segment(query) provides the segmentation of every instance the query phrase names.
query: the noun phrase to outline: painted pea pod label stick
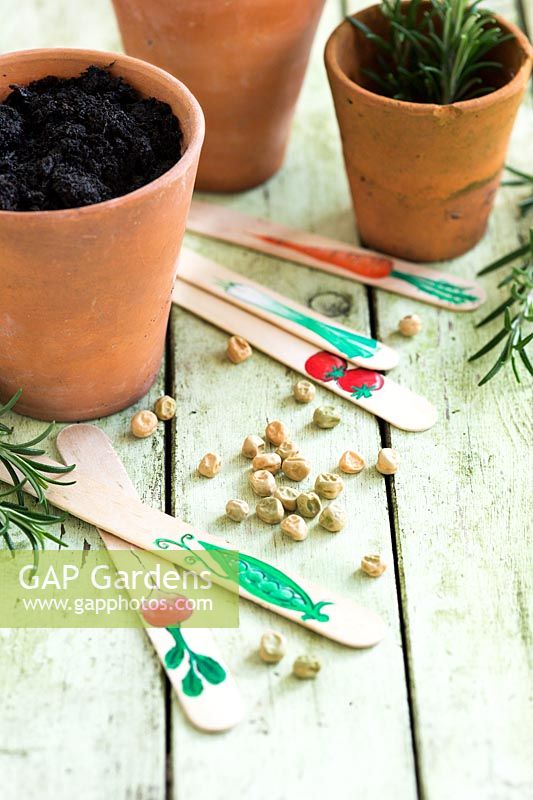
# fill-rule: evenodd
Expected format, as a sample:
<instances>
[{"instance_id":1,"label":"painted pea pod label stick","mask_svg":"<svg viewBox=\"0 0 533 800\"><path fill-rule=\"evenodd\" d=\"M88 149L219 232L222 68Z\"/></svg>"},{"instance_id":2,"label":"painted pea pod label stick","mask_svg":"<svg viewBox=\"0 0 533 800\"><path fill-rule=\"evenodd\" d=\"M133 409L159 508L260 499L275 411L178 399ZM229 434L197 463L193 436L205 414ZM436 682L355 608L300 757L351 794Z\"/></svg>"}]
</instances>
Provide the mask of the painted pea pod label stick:
<instances>
[{"instance_id":1,"label":"painted pea pod label stick","mask_svg":"<svg viewBox=\"0 0 533 800\"><path fill-rule=\"evenodd\" d=\"M355 364L374 369L387 370L397 366L399 355L391 348L372 338L331 320L270 289L226 268L196 252L183 248L180 256L178 274L181 279L272 323L318 347L323 347L344 357Z\"/></svg>"},{"instance_id":2,"label":"painted pea pod label stick","mask_svg":"<svg viewBox=\"0 0 533 800\"><path fill-rule=\"evenodd\" d=\"M252 555L238 552L239 585L235 586L231 569L235 553L230 544L221 538L196 530L190 525L161 511L147 506L124 490L93 479L75 468L68 477L77 482L71 485L54 484L48 487L45 493L50 504L141 549L152 551L158 550L166 561L183 565L183 553L190 553L186 566L189 571L201 573L208 569L210 579L230 591L238 591L240 596L328 638L350 647L363 648L374 646L382 639L386 631L385 624L378 614L303 578L298 577ZM13 485L13 481L5 466L0 463L0 480ZM38 461L54 466L60 466L49 458L39 457ZM33 495L31 487L24 483L23 491ZM191 551L203 550L205 556Z\"/></svg>"},{"instance_id":3,"label":"painted pea pod label stick","mask_svg":"<svg viewBox=\"0 0 533 800\"><path fill-rule=\"evenodd\" d=\"M226 730L237 724L244 717L244 704L236 683L220 653L211 631L205 628L182 628L178 625L173 627L154 627L146 629L146 633L158 655L174 690L187 717L193 725L201 730L213 732ZM107 484L138 500L138 495L128 474L108 437L101 429L89 424L79 424L66 427L58 434L56 442L59 453L65 463L75 463L80 474L96 479L105 474ZM100 529L102 539L113 559L113 551L131 549L128 543Z\"/></svg>"},{"instance_id":4,"label":"painted pea pod label stick","mask_svg":"<svg viewBox=\"0 0 533 800\"><path fill-rule=\"evenodd\" d=\"M173 302L185 309L230 333L242 336L253 346L292 369L319 382L332 392L401 429L411 431L424 431L433 426L437 418L436 408L427 400L376 371L362 368L351 368L346 359L330 352L317 350L317 348L268 322L222 300L209 293L178 279L173 290Z\"/></svg>"},{"instance_id":5,"label":"painted pea pod label stick","mask_svg":"<svg viewBox=\"0 0 533 800\"><path fill-rule=\"evenodd\" d=\"M193 200L187 224L189 230L198 234L222 240L322 270L430 304L456 311L470 311L478 307L485 299L485 292L475 280L465 280L450 274L439 272L433 268L405 261L305 231L290 228L281 224L249 216L224 206Z\"/></svg>"}]
</instances>

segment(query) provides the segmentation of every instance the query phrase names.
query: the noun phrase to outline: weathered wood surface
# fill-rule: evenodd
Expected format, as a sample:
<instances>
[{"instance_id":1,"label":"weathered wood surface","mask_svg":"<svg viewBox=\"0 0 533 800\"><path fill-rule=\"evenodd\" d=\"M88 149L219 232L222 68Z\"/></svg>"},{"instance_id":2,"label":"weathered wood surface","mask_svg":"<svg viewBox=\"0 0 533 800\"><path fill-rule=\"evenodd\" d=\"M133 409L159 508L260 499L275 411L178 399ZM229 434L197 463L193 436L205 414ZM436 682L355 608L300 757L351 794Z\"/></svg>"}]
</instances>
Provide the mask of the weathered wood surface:
<instances>
[{"instance_id":1,"label":"weathered wood surface","mask_svg":"<svg viewBox=\"0 0 533 800\"><path fill-rule=\"evenodd\" d=\"M475 387L485 365L467 366L464 359L485 337L473 329L474 315L455 315L372 291L345 280L190 236L187 244L226 265L361 330L369 330L371 309L379 335L404 353L394 378L431 397L442 414L436 428L423 434L401 434L344 403L342 425L323 433L309 427L310 408L295 405L289 393L295 376L260 353L236 368L224 360L225 335L181 310L173 311L166 375L164 369L145 406L167 385L179 400L179 414L165 441L162 433L150 441L133 441L128 434L130 411L103 421L143 498L237 543L252 543L255 551L378 610L390 625L390 637L374 651L354 653L243 603L240 629L217 631L217 639L244 692L250 715L237 730L211 738L190 729L176 703L167 704L168 691L156 659L138 631L1 631L0 667L4 676L0 720L0 767L5 800L99 799L158 800L167 797L246 795L258 800L324 796L440 800L521 800L533 793L533 752L527 690L531 683L532 563L528 539L528 476L531 472L531 390L504 376L480 390ZM337 537L314 529L306 542L295 545L256 519L237 527L222 518L225 501L232 496L250 497L245 477L250 464L238 454L243 437L277 416L287 423L318 471L334 468L341 451L352 445L372 464L381 442L390 437L403 456L402 468L387 492L383 479L371 469L347 480L346 501L352 513L349 527ZM337 129L322 61L324 40L345 11L338 0L327 0L284 169L269 184L239 197L215 198L236 208L349 241L356 242ZM109 1L1 0L0 51L50 45L89 46L113 50L121 46ZM525 236L527 221L517 222L514 190L500 190L487 236L473 252L445 267L466 275ZM261 631L271 626L287 634L290 652L277 668L264 667L255 655ZM523 168L533 163L531 106L525 105L515 129L510 161ZM316 683L297 683L289 676L292 659L302 652L316 652L324 667ZM355 570L361 554L381 550L392 566L382 579L371 582ZM201 480L193 473L200 456L214 448L224 457L224 470L214 481ZM424 319L424 332L414 341L401 340L394 332L399 317L415 309ZM66 529L69 542L99 546L95 531L70 519ZM19 418L20 435L36 431L38 424ZM524 17L533 17L533 2L526 0ZM511 2L492 4L512 15ZM319 388L319 401L331 395Z\"/></svg>"}]
</instances>

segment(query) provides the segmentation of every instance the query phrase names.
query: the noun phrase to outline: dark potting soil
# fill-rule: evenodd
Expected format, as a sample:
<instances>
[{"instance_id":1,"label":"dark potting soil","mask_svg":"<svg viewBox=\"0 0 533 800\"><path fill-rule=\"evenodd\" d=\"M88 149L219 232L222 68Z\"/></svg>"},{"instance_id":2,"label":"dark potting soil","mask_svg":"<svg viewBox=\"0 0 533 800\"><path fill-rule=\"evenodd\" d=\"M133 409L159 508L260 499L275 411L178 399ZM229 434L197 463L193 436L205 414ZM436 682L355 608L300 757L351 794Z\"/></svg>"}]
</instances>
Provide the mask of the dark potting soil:
<instances>
[{"instance_id":1,"label":"dark potting soil","mask_svg":"<svg viewBox=\"0 0 533 800\"><path fill-rule=\"evenodd\" d=\"M33 211L71 208L89 205L121 196L141 187L157 178L173 166L181 158L183 137L179 121L173 114L169 105L153 98L146 99L119 77L114 77L105 69L91 65L80 77L65 79L50 76L23 86L11 86L13 90L0 106L0 209L10 211Z\"/></svg>"}]
</instances>

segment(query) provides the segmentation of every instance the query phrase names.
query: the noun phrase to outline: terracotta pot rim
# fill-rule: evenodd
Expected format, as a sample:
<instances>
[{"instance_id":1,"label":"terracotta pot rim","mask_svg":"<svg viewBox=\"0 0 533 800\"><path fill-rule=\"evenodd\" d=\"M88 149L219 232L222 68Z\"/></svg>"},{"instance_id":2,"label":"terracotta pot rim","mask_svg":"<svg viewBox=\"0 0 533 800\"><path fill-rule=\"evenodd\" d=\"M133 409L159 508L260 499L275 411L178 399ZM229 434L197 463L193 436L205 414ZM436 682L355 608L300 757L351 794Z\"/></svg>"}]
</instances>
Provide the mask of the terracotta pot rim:
<instances>
[{"instance_id":1,"label":"terracotta pot rim","mask_svg":"<svg viewBox=\"0 0 533 800\"><path fill-rule=\"evenodd\" d=\"M191 121L192 136L180 160L172 167L156 179L137 189L115 198L85 206L62 209L39 211L12 211L0 210L0 219L15 218L33 220L50 218L56 220L77 218L81 215L87 216L92 213L99 213L101 209L111 209L117 206L136 202L146 195L156 192L170 182L187 173L191 166L199 157L205 133L205 120L201 106L193 94L184 84L169 73L145 61L117 52L83 48L38 48L26 50L13 51L0 55L0 70L5 63L21 57L33 59L56 61L66 56L74 56L87 61L87 65L116 62L138 67L147 75L161 78L170 86L174 87L175 93L185 99Z\"/></svg>"},{"instance_id":2,"label":"terracotta pot rim","mask_svg":"<svg viewBox=\"0 0 533 800\"><path fill-rule=\"evenodd\" d=\"M351 24L346 19L334 29L327 41L324 54L326 65L336 78L352 91L356 91L370 104L387 106L392 109L402 110L411 114L418 115L439 113L446 108L456 108L462 111L478 111L513 94L520 86L527 82L531 63L533 59L533 49L526 35L515 25L499 15L494 15L500 26L514 35L517 47L522 50L525 57L523 63L520 68L512 78L500 88L481 97L468 100L464 100L446 105L427 103L417 103L390 98L371 91L350 79L340 67L337 56L337 44L340 31ZM365 9L378 8L380 4L376 4Z\"/></svg>"}]
</instances>

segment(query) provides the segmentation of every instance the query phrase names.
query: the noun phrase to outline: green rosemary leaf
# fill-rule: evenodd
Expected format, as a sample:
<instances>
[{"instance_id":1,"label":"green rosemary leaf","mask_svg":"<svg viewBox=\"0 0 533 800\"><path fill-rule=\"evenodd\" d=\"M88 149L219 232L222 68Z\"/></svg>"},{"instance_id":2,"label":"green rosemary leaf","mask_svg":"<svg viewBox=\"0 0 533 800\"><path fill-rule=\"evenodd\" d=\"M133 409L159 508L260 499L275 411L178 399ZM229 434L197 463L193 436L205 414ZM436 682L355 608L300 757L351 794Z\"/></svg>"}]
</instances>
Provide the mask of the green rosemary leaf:
<instances>
[{"instance_id":1,"label":"green rosemary leaf","mask_svg":"<svg viewBox=\"0 0 533 800\"><path fill-rule=\"evenodd\" d=\"M506 329L502 330L487 343L478 351L474 355L470 356L468 360L471 362L478 359L486 354L500 343L507 335Z\"/></svg>"},{"instance_id":2,"label":"green rosemary leaf","mask_svg":"<svg viewBox=\"0 0 533 800\"><path fill-rule=\"evenodd\" d=\"M524 245L508 253L490 264L477 273L479 277L487 274L518 259L529 251L529 245Z\"/></svg>"},{"instance_id":3,"label":"green rosemary leaf","mask_svg":"<svg viewBox=\"0 0 533 800\"><path fill-rule=\"evenodd\" d=\"M508 298L478 323L476 325L477 329L489 323L490 322L502 313L509 307L514 304L515 300L513 297Z\"/></svg>"}]
</instances>

